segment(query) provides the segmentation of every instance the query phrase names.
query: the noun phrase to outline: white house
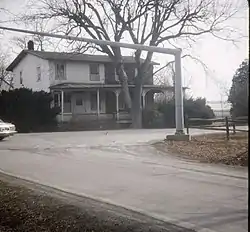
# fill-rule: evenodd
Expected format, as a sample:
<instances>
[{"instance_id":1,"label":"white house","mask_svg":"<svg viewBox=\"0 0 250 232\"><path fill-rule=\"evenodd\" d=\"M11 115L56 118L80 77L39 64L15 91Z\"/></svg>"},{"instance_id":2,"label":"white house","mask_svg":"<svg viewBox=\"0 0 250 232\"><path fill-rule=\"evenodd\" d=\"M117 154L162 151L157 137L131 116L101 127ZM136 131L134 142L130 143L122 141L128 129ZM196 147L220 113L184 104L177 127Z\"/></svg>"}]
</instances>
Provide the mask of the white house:
<instances>
[{"instance_id":1,"label":"white house","mask_svg":"<svg viewBox=\"0 0 250 232\"><path fill-rule=\"evenodd\" d=\"M54 98L54 105L61 107L60 121L72 121L96 119L105 119L120 120L122 116L127 114L122 111L126 111L121 91L121 85L115 71L115 67L112 61L108 56L102 55L94 55L74 53L66 53L39 51L34 51L34 45L32 41L29 41L28 50L23 50L6 69L13 72L13 84L14 88L18 88L25 87L37 91L41 90L52 93ZM172 87L153 85L153 66L158 63L151 62L151 72L148 79L144 82L142 94L142 103L143 107L148 107L152 106L154 93L172 91ZM134 78L136 74L136 65L133 56L126 56L124 59L125 70L128 76L129 88L133 96Z\"/></svg>"}]
</instances>

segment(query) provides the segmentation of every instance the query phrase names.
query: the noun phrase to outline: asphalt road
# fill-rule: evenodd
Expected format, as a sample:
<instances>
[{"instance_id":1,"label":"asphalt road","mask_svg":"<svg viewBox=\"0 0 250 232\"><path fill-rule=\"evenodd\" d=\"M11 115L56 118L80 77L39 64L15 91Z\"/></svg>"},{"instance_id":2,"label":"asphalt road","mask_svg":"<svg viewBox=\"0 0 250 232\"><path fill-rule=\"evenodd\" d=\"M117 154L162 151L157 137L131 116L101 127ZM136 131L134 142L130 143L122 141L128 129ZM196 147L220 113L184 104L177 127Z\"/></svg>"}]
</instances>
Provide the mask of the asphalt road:
<instances>
[{"instance_id":1,"label":"asphalt road","mask_svg":"<svg viewBox=\"0 0 250 232\"><path fill-rule=\"evenodd\" d=\"M162 140L167 134L172 134L175 130L126 130L122 131L69 132L59 133L27 134L19 134L0 143L0 171L64 190L132 209L163 220L200 231L235 232L243 232L248 231L248 209L247 205L248 179L247 169L197 163L185 160L169 155L163 155L150 146L150 141ZM191 130L191 134L197 134L202 132L197 130Z\"/></svg>"}]
</instances>

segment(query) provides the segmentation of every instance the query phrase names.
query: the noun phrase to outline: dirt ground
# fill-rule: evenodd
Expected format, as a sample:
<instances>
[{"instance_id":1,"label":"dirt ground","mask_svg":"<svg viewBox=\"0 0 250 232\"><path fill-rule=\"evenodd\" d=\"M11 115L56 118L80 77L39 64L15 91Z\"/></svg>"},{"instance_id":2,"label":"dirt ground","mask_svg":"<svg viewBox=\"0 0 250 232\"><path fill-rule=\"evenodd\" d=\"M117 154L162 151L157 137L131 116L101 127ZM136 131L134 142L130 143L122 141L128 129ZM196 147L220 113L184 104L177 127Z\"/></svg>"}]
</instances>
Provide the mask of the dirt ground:
<instances>
[{"instance_id":1,"label":"dirt ground","mask_svg":"<svg viewBox=\"0 0 250 232\"><path fill-rule=\"evenodd\" d=\"M22 180L4 175L0 173L0 232L31 232L35 231L52 232L110 232L123 232L127 231L144 232L194 232L194 231L165 222L154 219L144 215L121 208L92 200L87 198L79 197L56 190L48 187L35 184Z\"/></svg>"},{"instance_id":2,"label":"dirt ground","mask_svg":"<svg viewBox=\"0 0 250 232\"><path fill-rule=\"evenodd\" d=\"M239 132L235 134L230 134L230 139L231 140L227 141L225 133L220 133L208 134L200 136L196 136L192 137L191 141L168 141L160 142L153 145L161 151L170 153L184 158L201 161L201 162L216 163L220 163L228 165L243 166L248 166L248 132Z\"/></svg>"}]
</instances>

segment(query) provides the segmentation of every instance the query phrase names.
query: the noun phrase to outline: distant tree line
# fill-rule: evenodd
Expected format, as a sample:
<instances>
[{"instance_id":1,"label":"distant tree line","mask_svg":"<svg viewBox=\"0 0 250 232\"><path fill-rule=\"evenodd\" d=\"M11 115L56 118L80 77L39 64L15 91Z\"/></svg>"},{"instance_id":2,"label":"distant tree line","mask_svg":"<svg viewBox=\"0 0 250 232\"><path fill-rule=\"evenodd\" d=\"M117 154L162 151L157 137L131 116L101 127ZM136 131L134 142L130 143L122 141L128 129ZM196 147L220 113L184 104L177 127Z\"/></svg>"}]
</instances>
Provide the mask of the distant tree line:
<instances>
[{"instance_id":1,"label":"distant tree line","mask_svg":"<svg viewBox=\"0 0 250 232\"><path fill-rule=\"evenodd\" d=\"M236 71L235 75L234 75L232 80L232 84L229 95L228 100L232 105L231 112L232 116L236 117L243 116L248 116L248 108L249 88L249 60L247 59L245 60L244 60L240 66Z\"/></svg>"}]
</instances>

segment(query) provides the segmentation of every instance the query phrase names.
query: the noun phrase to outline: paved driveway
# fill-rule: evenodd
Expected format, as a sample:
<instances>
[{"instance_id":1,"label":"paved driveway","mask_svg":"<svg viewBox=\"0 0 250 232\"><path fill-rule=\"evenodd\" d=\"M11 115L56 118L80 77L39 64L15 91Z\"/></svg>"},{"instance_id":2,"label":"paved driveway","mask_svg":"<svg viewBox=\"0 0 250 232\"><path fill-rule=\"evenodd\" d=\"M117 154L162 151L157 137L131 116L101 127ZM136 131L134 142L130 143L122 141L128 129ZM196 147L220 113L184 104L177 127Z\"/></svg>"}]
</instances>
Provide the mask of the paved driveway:
<instances>
[{"instance_id":1,"label":"paved driveway","mask_svg":"<svg viewBox=\"0 0 250 232\"><path fill-rule=\"evenodd\" d=\"M211 165L185 161L170 155L163 155L149 145L150 141L161 140L168 134L173 134L174 130L122 130L120 131L71 132L59 133L29 134L18 135L0 143L0 170L15 175L31 180L68 191L130 208L180 225L194 228L198 231L207 228L211 231L226 232L241 232L248 231L247 222L248 209L247 204L247 168L232 168L224 166ZM202 133L198 130L191 130L192 134Z\"/></svg>"}]
</instances>

